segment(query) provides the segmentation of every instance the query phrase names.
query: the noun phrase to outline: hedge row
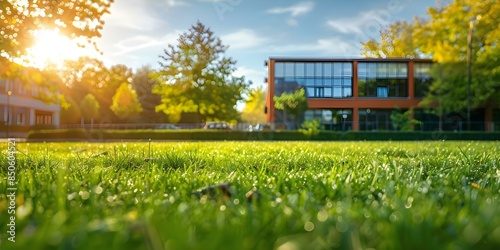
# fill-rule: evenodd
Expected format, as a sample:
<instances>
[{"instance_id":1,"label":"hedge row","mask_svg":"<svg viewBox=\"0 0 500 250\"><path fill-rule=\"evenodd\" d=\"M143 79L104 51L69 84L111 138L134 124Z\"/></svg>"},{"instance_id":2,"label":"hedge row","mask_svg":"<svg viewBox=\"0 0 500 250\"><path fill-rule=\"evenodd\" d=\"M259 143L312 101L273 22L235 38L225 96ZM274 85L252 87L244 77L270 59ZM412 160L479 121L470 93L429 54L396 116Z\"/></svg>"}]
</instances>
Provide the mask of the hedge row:
<instances>
[{"instance_id":1,"label":"hedge row","mask_svg":"<svg viewBox=\"0 0 500 250\"><path fill-rule=\"evenodd\" d=\"M389 132L391 131L377 132L349 131L344 133L340 132L327 131L323 131L318 135L311 137L297 131L265 131L259 132L237 131L218 131L196 130L91 130L93 131L78 129L60 129L58 130L47 130L31 131L27 136L27 141L56 141L66 140L89 141L124 140L168 140L191 141L220 140L272 140L276 141L291 140L312 140L325 141L348 140L392 140L396 141L401 140L500 140L500 132L482 133L484 132L463 132L459 133L453 132Z\"/></svg>"}]
</instances>

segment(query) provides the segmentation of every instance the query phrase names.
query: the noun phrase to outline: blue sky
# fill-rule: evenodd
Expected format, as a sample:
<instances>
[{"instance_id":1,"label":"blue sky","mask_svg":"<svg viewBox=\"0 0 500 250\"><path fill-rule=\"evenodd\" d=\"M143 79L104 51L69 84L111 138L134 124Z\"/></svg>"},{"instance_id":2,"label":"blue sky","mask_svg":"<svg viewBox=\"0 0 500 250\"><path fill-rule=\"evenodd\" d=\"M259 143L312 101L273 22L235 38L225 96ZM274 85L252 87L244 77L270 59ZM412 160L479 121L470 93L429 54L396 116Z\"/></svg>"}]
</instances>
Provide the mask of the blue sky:
<instances>
[{"instance_id":1,"label":"blue sky","mask_svg":"<svg viewBox=\"0 0 500 250\"><path fill-rule=\"evenodd\" d=\"M243 75L254 82L254 86L262 86L267 70L264 66L264 61L270 57L278 56L287 57L360 57L361 49L359 42L367 40L371 37L378 37L378 31L380 27L398 20L411 20L415 16L423 17L429 7L435 7L437 3L433 0L353 0L349 1L331 0L304 1L299 0L128 0L116 0L111 9L111 14L106 16L103 36L98 42L99 48L103 51L105 64L124 64L134 69L147 64L158 69L158 57L169 43L175 44L179 35L187 30L199 20L208 27L229 46L227 54L237 60L237 75Z\"/></svg>"}]
</instances>

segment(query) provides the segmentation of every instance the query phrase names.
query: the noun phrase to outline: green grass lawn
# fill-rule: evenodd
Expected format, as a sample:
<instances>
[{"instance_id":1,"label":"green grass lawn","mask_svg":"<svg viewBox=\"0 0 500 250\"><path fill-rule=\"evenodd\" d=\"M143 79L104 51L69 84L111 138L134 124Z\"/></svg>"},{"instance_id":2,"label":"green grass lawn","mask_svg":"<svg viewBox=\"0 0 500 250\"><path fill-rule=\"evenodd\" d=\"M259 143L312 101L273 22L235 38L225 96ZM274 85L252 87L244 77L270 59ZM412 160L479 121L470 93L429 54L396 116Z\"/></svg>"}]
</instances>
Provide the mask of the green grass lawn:
<instances>
[{"instance_id":1,"label":"green grass lawn","mask_svg":"<svg viewBox=\"0 0 500 250\"><path fill-rule=\"evenodd\" d=\"M500 249L500 142L443 142L200 142L180 143L174 142L82 143L18 143L16 165L16 243L8 241L9 205L7 176L7 143L1 144L0 221L1 249L293 249Z\"/></svg>"}]
</instances>

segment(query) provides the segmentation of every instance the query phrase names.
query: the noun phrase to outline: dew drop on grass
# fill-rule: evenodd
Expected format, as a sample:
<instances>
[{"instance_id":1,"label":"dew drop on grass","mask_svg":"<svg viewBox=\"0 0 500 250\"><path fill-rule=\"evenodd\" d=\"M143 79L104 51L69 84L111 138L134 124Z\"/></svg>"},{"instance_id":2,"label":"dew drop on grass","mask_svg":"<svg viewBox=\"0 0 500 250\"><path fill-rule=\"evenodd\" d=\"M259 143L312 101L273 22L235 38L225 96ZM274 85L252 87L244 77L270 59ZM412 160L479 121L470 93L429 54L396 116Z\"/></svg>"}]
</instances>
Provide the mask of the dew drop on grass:
<instances>
[{"instance_id":1,"label":"dew drop on grass","mask_svg":"<svg viewBox=\"0 0 500 250\"><path fill-rule=\"evenodd\" d=\"M328 212L324 210L320 210L317 214L317 217L318 221L323 222L327 220L328 218Z\"/></svg>"},{"instance_id":2,"label":"dew drop on grass","mask_svg":"<svg viewBox=\"0 0 500 250\"><path fill-rule=\"evenodd\" d=\"M84 200L88 199L90 195L89 196L89 192L85 191L80 191L79 194L83 200Z\"/></svg>"},{"instance_id":3,"label":"dew drop on grass","mask_svg":"<svg viewBox=\"0 0 500 250\"><path fill-rule=\"evenodd\" d=\"M103 188L99 186L97 186L94 191L96 194L101 194L103 190Z\"/></svg>"},{"instance_id":4,"label":"dew drop on grass","mask_svg":"<svg viewBox=\"0 0 500 250\"><path fill-rule=\"evenodd\" d=\"M312 222L308 221L307 221L304 226L304 229L309 232L313 230L314 230L314 224Z\"/></svg>"},{"instance_id":5,"label":"dew drop on grass","mask_svg":"<svg viewBox=\"0 0 500 250\"><path fill-rule=\"evenodd\" d=\"M68 194L67 199L71 201L72 200L76 197L77 193L76 192L72 192L74 193Z\"/></svg>"}]
</instances>

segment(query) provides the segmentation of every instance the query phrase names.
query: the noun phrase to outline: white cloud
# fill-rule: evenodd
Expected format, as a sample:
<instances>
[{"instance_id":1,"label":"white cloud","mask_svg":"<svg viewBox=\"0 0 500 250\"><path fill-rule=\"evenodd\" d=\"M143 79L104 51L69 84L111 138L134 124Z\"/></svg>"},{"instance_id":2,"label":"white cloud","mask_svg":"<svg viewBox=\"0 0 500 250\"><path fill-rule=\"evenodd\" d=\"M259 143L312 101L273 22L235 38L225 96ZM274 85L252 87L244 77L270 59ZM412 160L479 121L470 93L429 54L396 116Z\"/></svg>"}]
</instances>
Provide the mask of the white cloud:
<instances>
[{"instance_id":1,"label":"white cloud","mask_svg":"<svg viewBox=\"0 0 500 250\"><path fill-rule=\"evenodd\" d=\"M360 12L357 16L332 20L327 21L326 25L335 30L345 34L355 34L359 35L363 34L369 37L373 36L377 36L380 28L387 25L393 21L392 15L389 11L381 9L376 10L372 10L365 12Z\"/></svg>"},{"instance_id":2,"label":"white cloud","mask_svg":"<svg viewBox=\"0 0 500 250\"><path fill-rule=\"evenodd\" d=\"M277 7L269 9L265 12L272 14L287 14L290 16L289 17L286 21L288 25L293 26L297 26L298 22L296 18L301 15L311 12L314 8L314 2L310 1L306 2L301 2L291 6L285 7Z\"/></svg>"},{"instance_id":3,"label":"white cloud","mask_svg":"<svg viewBox=\"0 0 500 250\"><path fill-rule=\"evenodd\" d=\"M315 53L326 56L333 56L337 57L341 56L346 57L360 56L360 51L359 42L354 41L350 41L344 40L338 37L333 38L319 39L313 43L295 44L290 44L282 46L271 46L268 48L270 52L277 53L305 53L303 52L311 53Z\"/></svg>"},{"instance_id":4,"label":"white cloud","mask_svg":"<svg viewBox=\"0 0 500 250\"><path fill-rule=\"evenodd\" d=\"M306 2L302 2L291 6L285 7L278 7L272 8L267 10L267 13L276 14L284 14L289 13L291 17L297 17L297 16L305 14L313 10L314 6L314 2L310 1Z\"/></svg>"},{"instance_id":5,"label":"white cloud","mask_svg":"<svg viewBox=\"0 0 500 250\"><path fill-rule=\"evenodd\" d=\"M166 34L162 37L156 37L144 35L138 35L121 41L116 44L115 47L118 50L113 54L114 56L126 54L139 50L145 49L150 47L159 46L167 47L168 44L176 44L178 36L182 32L178 31Z\"/></svg>"},{"instance_id":6,"label":"white cloud","mask_svg":"<svg viewBox=\"0 0 500 250\"><path fill-rule=\"evenodd\" d=\"M248 29L241 29L239 31L221 36L221 40L222 40L224 44L229 44L231 49L243 49L255 47L260 46L268 40L262 36L258 35L254 30Z\"/></svg>"}]
</instances>

